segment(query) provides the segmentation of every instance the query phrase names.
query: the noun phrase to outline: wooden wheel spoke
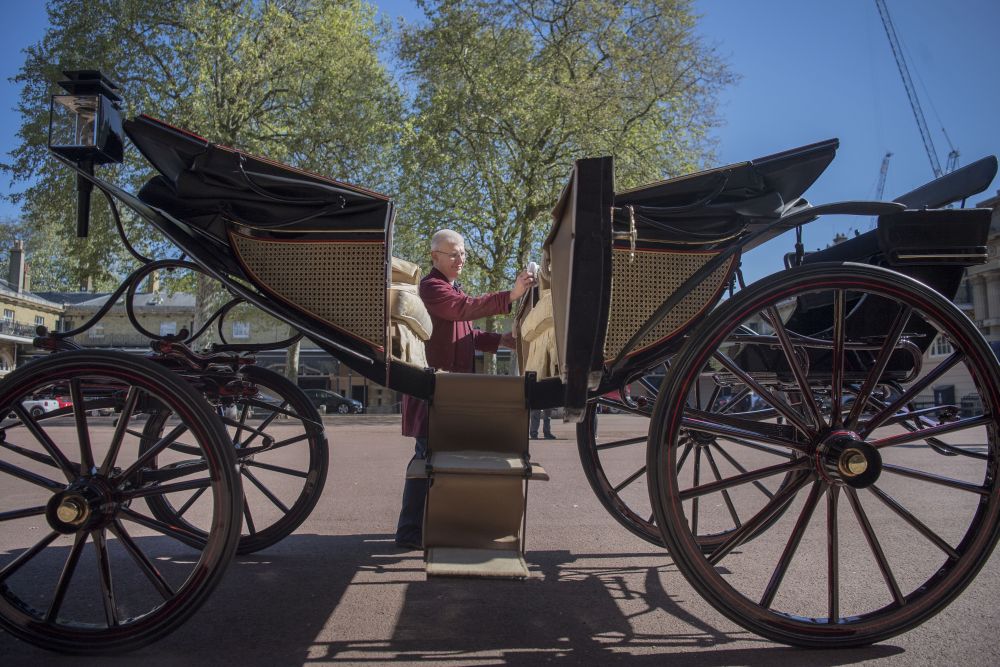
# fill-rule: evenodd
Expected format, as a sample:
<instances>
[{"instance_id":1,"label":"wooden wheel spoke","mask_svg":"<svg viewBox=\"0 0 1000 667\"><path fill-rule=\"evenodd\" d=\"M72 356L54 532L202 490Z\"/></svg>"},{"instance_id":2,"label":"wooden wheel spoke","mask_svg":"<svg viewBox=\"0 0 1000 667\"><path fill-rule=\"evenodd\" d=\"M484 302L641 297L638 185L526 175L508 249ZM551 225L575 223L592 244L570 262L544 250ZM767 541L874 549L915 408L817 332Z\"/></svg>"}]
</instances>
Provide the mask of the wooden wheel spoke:
<instances>
[{"instance_id":1,"label":"wooden wheel spoke","mask_svg":"<svg viewBox=\"0 0 1000 667\"><path fill-rule=\"evenodd\" d=\"M154 565L146 556L138 546L120 521L115 520L108 528L118 539L132 559L165 601L175 596L175 592Z\"/></svg>"},{"instance_id":2,"label":"wooden wheel spoke","mask_svg":"<svg viewBox=\"0 0 1000 667\"><path fill-rule=\"evenodd\" d=\"M79 559L89 534L83 530L75 534L75 541L67 557L53 593L53 597L45 617L46 623L53 623L57 618L69 586L75 572Z\"/></svg>"},{"instance_id":3,"label":"wooden wheel spoke","mask_svg":"<svg viewBox=\"0 0 1000 667\"><path fill-rule=\"evenodd\" d=\"M13 411L23 424L49 454L63 473L68 481L74 481L79 475L79 465L70 462L44 429L26 412L21 404L17 403L11 407Z\"/></svg>"},{"instance_id":4,"label":"wooden wheel spoke","mask_svg":"<svg viewBox=\"0 0 1000 667\"><path fill-rule=\"evenodd\" d=\"M722 416L707 412L700 412L688 409L682 419L682 426L692 431L723 437L734 440L753 441L787 448L804 453L806 452L806 446L798 442L782 437L773 431L769 433L763 429L767 426L771 426L748 420L742 420L729 416Z\"/></svg>"},{"instance_id":5,"label":"wooden wheel spoke","mask_svg":"<svg viewBox=\"0 0 1000 667\"><path fill-rule=\"evenodd\" d=\"M836 485L831 485L827 498L827 543L828 587L828 606L829 622L834 623L840 616L839 593L840 589L839 574L839 539L838 516L838 503L840 487Z\"/></svg>"},{"instance_id":6,"label":"wooden wheel spoke","mask_svg":"<svg viewBox=\"0 0 1000 667\"><path fill-rule=\"evenodd\" d=\"M882 464L882 471L891 473L939 485L985 496L990 494L991 487L978 485L963 481L937 475L892 464Z\"/></svg>"},{"instance_id":7,"label":"wooden wheel spoke","mask_svg":"<svg viewBox=\"0 0 1000 667\"><path fill-rule=\"evenodd\" d=\"M713 442L711 446L715 448L732 466L742 473L748 473L747 469L740 463L736 459L717 443ZM769 498L773 498L774 494L768 488L758 481L754 481L753 485Z\"/></svg>"},{"instance_id":8,"label":"wooden wheel spoke","mask_svg":"<svg viewBox=\"0 0 1000 667\"><path fill-rule=\"evenodd\" d=\"M46 513L46 506L36 506L21 509L2 512L0 512L0 522L42 515Z\"/></svg>"},{"instance_id":9,"label":"wooden wheel spoke","mask_svg":"<svg viewBox=\"0 0 1000 667\"><path fill-rule=\"evenodd\" d=\"M139 389L134 386L130 386L121 412L110 443L109 449L100 468L100 474L109 475L113 468L121 448L125 435L130 432L128 427L133 415L139 396Z\"/></svg>"},{"instance_id":10,"label":"wooden wheel spoke","mask_svg":"<svg viewBox=\"0 0 1000 667\"><path fill-rule=\"evenodd\" d=\"M831 409L830 422L831 428L836 429L842 427L842 400L844 361L844 334L846 295L843 289L836 289L834 293L834 303L832 329L833 343L831 367Z\"/></svg>"},{"instance_id":11,"label":"wooden wheel spoke","mask_svg":"<svg viewBox=\"0 0 1000 667\"><path fill-rule=\"evenodd\" d=\"M816 433L790 405L767 390L755 379L741 368L730 358L724 353L717 351L713 354L713 358L723 365L726 369L735 374L739 379L773 407L779 413L809 439Z\"/></svg>"},{"instance_id":12,"label":"wooden wheel spoke","mask_svg":"<svg viewBox=\"0 0 1000 667\"><path fill-rule=\"evenodd\" d=\"M161 521L143 515L129 508L121 508L121 516L133 522L172 538L187 544L192 542L199 543L204 541L204 536L185 529L179 526L171 525Z\"/></svg>"},{"instance_id":13,"label":"wooden wheel spoke","mask_svg":"<svg viewBox=\"0 0 1000 667\"><path fill-rule=\"evenodd\" d=\"M177 517L183 517L184 515L204 493L208 488L207 486L199 489L177 510Z\"/></svg>"},{"instance_id":14,"label":"wooden wheel spoke","mask_svg":"<svg viewBox=\"0 0 1000 667\"><path fill-rule=\"evenodd\" d=\"M251 481L251 483L261 491L272 503L286 514L290 511L279 498L272 493L257 477L244 467L241 470L241 474Z\"/></svg>"},{"instance_id":15,"label":"wooden wheel spoke","mask_svg":"<svg viewBox=\"0 0 1000 667\"><path fill-rule=\"evenodd\" d=\"M796 459L787 462L769 466L740 474L717 481L691 487L680 492L679 496L682 501L742 485L757 480L807 467L810 463L806 459Z\"/></svg>"},{"instance_id":16,"label":"wooden wheel spoke","mask_svg":"<svg viewBox=\"0 0 1000 667\"><path fill-rule=\"evenodd\" d=\"M859 500L856 490L850 487L845 487L848 499L880 571L895 602L899 605L905 604L905 600L890 566L875 533Z\"/></svg>"},{"instance_id":17,"label":"wooden wheel spoke","mask_svg":"<svg viewBox=\"0 0 1000 667\"><path fill-rule=\"evenodd\" d=\"M52 531L38 542L30 548L24 551L0 570L0 584L4 581L43 550L56 539L60 536L60 532Z\"/></svg>"},{"instance_id":18,"label":"wooden wheel spoke","mask_svg":"<svg viewBox=\"0 0 1000 667\"><path fill-rule=\"evenodd\" d=\"M616 494L621 492L626 487L644 476L647 469L645 465L644 465L624 480L614 487L614 491Z\"/></svg>"},{"instance_id":19,"label":"wooden wheel spoke","mask_svg":"<svg viewBox=\"0 0 1000 667\"><path fill-rule=\"evenodd\" d=\"M647 436L638 436L636 437L614 441L601 443L596 445L595 449L599 451L637 444L647 444Z\"/></svg>"},{"instance_id":20,"label":"wooden wheel spoke","mask_svg":"<svg viewBox=\"0 0 1000 667\"><path fill-rule=\"evenodd\" d=\"M846 428L855 428L868 400L878 383L892 355L912 312L911 306L901 305L890 326L876 359L859 390L845 422Z\"/></svg>"},{"instance_id":21,"label":"wooden wheel spoke","mask_svg":"<svg viewBox=\"0 0 1000 667\"><path fill-rule=\"evenodd\" d=\"M816 402L800 360L796 354L795 349L775 307L772 306L766 309L768 319L779 341L786 360L792 372L814 427L819 430L826 425L821 415L819 407Z\"/></svg>"},{"instance_id":22,"label":"wooden wheel spoke","mask_svg":"<svg viewBox=\"0 0 1000 667\"><path fill-rule=\"evenodd\" d=\"M698 532L698 526L700 498L695 495L692 500L692 507L690 517L692 534L697 536ZM702 447L696 445L694 454L693 473L693 483L696 489L699 485L700 479L700 464Z\"/></svg>"},{"instance_id":23,"label":"wooden wheel spoke","mask_svg":"<svg viewBox=\"0 0 1000 667\"><path fill-rule=\"evenodd\" d=\"M679 473L694 446L692 443L689 442L684 445L684 449L681 454L677 462L676 467L676 472Z\"/></svg>"},{"instance_id":24,"label":"wooden wheel spoke","mask_svg":"<svg viewBox=\"0 0 1000 667\"><path fill-rule=\"evenodd\" d=\"M766 608L770 607L798 547L824 489L824 483L816 479L782 553L778 563L775 568L760 601L760 605Z\"/></svg>"},{"instance_id":25,"label":"wooden wheel spoke","mask_svg":"<svg viewBox=\"0 0 1000 667\"><path fill-rule=\"evenodd\" d=\"M958 559L960 554L953 548L949 544L890 496L874 484L868 488L876 497L911 526L919 532L952 559Z\"/></svg>"},{"instance_id":26,"label":"wooden wheel spoke","mask_svg":"<svg viewBox=\"0 0 1000 667\"><path fill-rule=\"evenodd\" d=\"M109 627L115 627L119 626L118 607L114 591L111 567L105 532L101 529L93 532L92 536L97 558L100 590L104 608L106 621Z\"/></svg>"},{"instance_id":27,"label":"wooden wheel spoke","mask_svg":"<svg viewBox=\"0 0 1000 667\"><path fill-rule=\"evenodd\" d=\"M737 529L741 524L737 511L728 491L725 488L721 493L734 524ZM714 476L717 482L722 482L722 477L720 471L715 461L710 448L705 448L704 453Z\"/></svg>"},{"instance_id":28,"label":"wooden wheel spoke","mask_svg":"<svg viewBox=\"0 0 1000 667\"><path fill-rule=\"evenodd\" d=\"M55 491L61 490L66 488L66 484L55 481L40 475L13 465L4 461L0 461L0 471L28 482L47 489Z\"/></svg>"},{"instance_id":29,"label":"wooden wheel spoke","mask_svg":"<svg viewBox=\"0 0 1000 667\"><path fill-rule=\"evenodd\" d=\"M86 407L80 385L79 379L75 378L70 381L70 391L73 408L74 419L81 453L81 462L82 472L89 475L95 469L95 465L86 414Z\"/></svg>"},{"instance_id":30,"label":"wooden wheel spoke","mask_svg":"<svg viewBox=\"0 0 1000 667\"><path fill-rule=\"evenodd\" d=\"M934 383L949 370L965 358L965 354L960 351L954 351L950 356L909 386L894 400L883 407L873 416L859 428L858 433L862 438L866 438L876 429L885 423L887 419L897 414L900 409L914 400L917 396Z\"/></svg>"},{"instance_id":31,"label":"wooden wheel spoke","mask_svg":"<svg viewBox=\"0 0 1000 667\"><path fill-rule=\"evenodd\" d=\"M123 494L127 499L133 499L151 496L162 496L171 493L194 490L203 490L210 486L212 482L211 478L202 478L169 484L159 484L149 487L145 487Z\"/></svg>"},{"instance_id":32,"label":"wooden wheel spoke","mask_svg":"<svg viewBox=\"0 0 1000 667\"><path fill-rule=\"evenodd\" d=\"M162 451L175 442L178 437L188 430L187 424L182 423L174 427L170 432L155 443L145 452L138 457L136 461L117 477L118 486L125 484L135 474L155 459Z\"/></svg>"},{"instance_id":33,"label":"wooden wheel spoke","mask_svg":"<svg viewBox=\"0 0 1000 667\"><path fill-rule=\"evenodd\" d=\"M981 415L975 417L967 418L940 424L917 430L899 434L871 441L872 446L878 448L889 447L927 439L946 434L986 425L993 423L993 418L989 415Z\"/></svg>"},{"instance_id":34,"label":"wooden wheel spoke","mask_svg":"<svg viewBox=\"0 0 1000 667\"><path fill-rule=\"evenodd\" d=\"M773 499L740 527L731 532L728 538L707 556L707 560L713 564L717 564L729 553L751 535L764 525L787 505L809 480L809 476L803 475L798 479L793 481L779 490Z\"/></svg>"},{"instance_id":35,"label":"wooden wheel spoke","mask_svg":"<svg viewBox=\"0 0 1000 667\"><path fill-rule=\"evenodd\" d=\"M305 479L309 477L309 471L302 471L275 465L257 461L247 461L245 465L275 472L282 474Z\"/></svg>"},{"instance_id":36,"label":"wooden wheel spoke","mask_svg":"<svg viewBox=\"0 0 1000 667\"><path fill-rule=\"evenodd\" d=\"M244 502L243 507L243 514L249 535L255 535L257 532L249 502Z\"/></svg>"}]
</instances>

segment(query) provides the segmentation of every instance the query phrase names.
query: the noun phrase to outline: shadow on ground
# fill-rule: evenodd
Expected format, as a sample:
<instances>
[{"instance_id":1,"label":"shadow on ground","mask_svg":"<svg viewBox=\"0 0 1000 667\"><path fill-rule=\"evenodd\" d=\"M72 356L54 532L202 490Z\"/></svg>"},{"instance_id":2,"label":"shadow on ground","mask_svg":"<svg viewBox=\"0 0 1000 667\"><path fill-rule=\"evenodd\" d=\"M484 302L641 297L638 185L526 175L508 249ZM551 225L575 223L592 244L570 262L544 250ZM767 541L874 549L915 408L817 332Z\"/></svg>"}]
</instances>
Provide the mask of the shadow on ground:
<instances>
[{"instance_id":1,"label":"shadow on ground","mask_svg":"<svg viewBox=\"0 0 1000 667\"><path fill-rule=\"evenodd\" d=\"M399 553L388 535L323 536L294 534L266 551L237 559L207 603L177 631L157 643L122 656L83 659L47 653L0 632L0 650L4 665L121 664L150 666L184 664L285 665L323 663L433 662L441 664L665 664L684 666L803 664L843 665L895 655L903 650L886 644L857 650L809 651L776 647L745 632L726 633L690 614L661 584L664 565L615 567L638 554L577 554L566 551L531 551L532 578L524 582L480 579L423 579L423 561L413 553ZM350 588L352 601L364 611L357 618L330 622ZM684 628L681 632L638 632L636 627ZM642 621L647 614L667 615L669 622L659 624ZM403 587L401 608L398 595L386 595L386 587ZM353 637L382 637L386 639L349 639Z\"/></svg>"}]
</instances>

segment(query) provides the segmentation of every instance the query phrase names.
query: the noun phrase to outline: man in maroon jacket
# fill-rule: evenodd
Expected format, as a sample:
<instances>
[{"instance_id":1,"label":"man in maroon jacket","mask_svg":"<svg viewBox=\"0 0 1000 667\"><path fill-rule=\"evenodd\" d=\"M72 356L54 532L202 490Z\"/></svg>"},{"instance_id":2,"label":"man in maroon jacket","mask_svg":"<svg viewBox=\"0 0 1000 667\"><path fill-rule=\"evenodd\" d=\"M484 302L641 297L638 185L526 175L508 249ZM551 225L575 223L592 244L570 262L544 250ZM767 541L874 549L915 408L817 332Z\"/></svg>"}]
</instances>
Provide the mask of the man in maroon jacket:
<instances>
[{"instance_id":1,"label":"man in maroon jacket","mask_svg":"<svg viewBox=\"0 0 1000 667\"><path fill-rule=\"evenodd\" d=\"M474 297L465 294L456 282L464 266L466 255L464 240L457 232L445 229L435 233L431 240L432 271L420 281L419 293L431 318L433 329L425 350L429 366L444 371L467 373L474 372L474 351L495 352L499 346L513 347L513 337L510 333L500 334L473 329L471 322L480 318L508 313L512 303L524 295L534 282L534 277L526 271L518 274L513 289ZM427 479L406 479L404 487L402 506L395 539L397 545L404 548L422 549L422 522L427 489ZM416 438L414 459L426 458L428 409L427 403L404 394L402 409L402 434Z\"/></svg>"}]
</instances>

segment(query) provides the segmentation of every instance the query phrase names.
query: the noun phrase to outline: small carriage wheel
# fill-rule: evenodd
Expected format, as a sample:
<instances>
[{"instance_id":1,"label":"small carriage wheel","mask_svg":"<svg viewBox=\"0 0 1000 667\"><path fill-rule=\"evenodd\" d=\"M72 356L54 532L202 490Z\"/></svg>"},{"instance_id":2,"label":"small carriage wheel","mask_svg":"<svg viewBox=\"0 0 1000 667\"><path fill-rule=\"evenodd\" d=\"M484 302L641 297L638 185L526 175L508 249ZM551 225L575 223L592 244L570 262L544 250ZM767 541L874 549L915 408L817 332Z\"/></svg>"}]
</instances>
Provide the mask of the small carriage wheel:
<instances>
[{"instance_id":1,"label":"small carriage wheel","mask_svg":"<svg viewBox=\"0 0 1000 667\"><path fill-rule=\"evenodd\" d=\"M589 403L584 420L577 425L577 443L583 469L592 489L611 516L632 533L652 544L665 547L649 498L646 463L650 420L669 364L663 363L646 370L629 383L632 389L629 399L613 398L604 395ZM727 521L719 525L693 523L703 550L712 550L740 525L741 517L750 517L793 477L787 474L775 484L769 481L755 485L756 492L736 507L726 493L722 497L728 504ZM691 467L696 478L718 479L720 467L716 460L722 460L724 465L744 467L740 460L745 453L725 449L712 437L703 437L699 434L687 434L684 440L687 453L678 460L679 471ZM770 416L767 410L752 410L748 396L725 395L716 387L712 390L694 392L689 400L704 406L706 410L727 416L761 420ZM765 531L782 513L778 512L747 540ZM608 414L598 414L600 408L627 415L623 418Z\"/></svg>"},{"instance_id":2,"label":"small carriage wheel","mask_svg":"<svg viewBox=\"0 0 1000 667\"><path fill-rule=\"evenodd\" d=\"M5 546L0 556L0 625L14 635L46 649L83 654L132 650L168 634L193 614L219 582L236 549L242 498L233 455L221 423L190 384L145 359L121 352L80 350L58 353L21 367L0 382L0 408L6 417L0 424L0 485L6 499L0 507L0 528ZM211 529L198 550L191 549L184 530L149 515L145 502L179 488L202 489L208 501L202 510ZM166 405L175 415L166 434L149 451L152 455L178 442L201 455L201 466L159 472L147 466L149 457L140 453L137 425L143 413ZM27 396L44 391L70 394L74 406L33 418L20 405ZM88 421L89 398L115 396L122 413L116 426Z\"/></svg>"},{"instance_id":3,"label":"small carriage wheel","mask_svg":"<svg viewBox=\"0 0 1000 667\"><path fill-rule=\"evenodd\" d=\"M234 398L235 414L221 418L233 447L244 492L243 521L237 554L248 554L271 546L293 532L311 514L322 492L328 470L328 446L321 417L303 392L293 383L282 375L261 367L247 366L241 372L244 378L256 384L259 390L256 396ZM148 501L151 510L158 520L182 526L190 537L192 546L200 545L206 533L206 527L196 519L202 498L200 489L159 496ZM171 411L167 408L153 415L144 429L144 447L156 442L170 423ZM179 447L167 451L176 457L184 456L184 450ZM160 459L154 459L149 465L156 467ZM250 420L255 413L261 420Z\"/></svg>"},{"instance_id":4,"label":"small carriage wheel","mask_svg":"<svg viewBox=\"0 0 1000 667\"><path fill-rule=\"evenodd\" d=\"M916 281L892 271L864 265L832 264L794 268L750 286L709 315L676 360L652 417L657 440L648 457L655 514L671 556L696 590L722 613L745 628L779 642L810 647L859 646L889 638L918 625L945 607L970 583L989 556L1000 534L1000 498L996 476L1000 372L994 355L976 328L950 301ZM725 512L722 489L736 501L755 482L791 473L796 477L717 548L706 555L689 525L694 499L700 499L702 514ZM705 378L749 388L783 417L764 424L739 419L716 419L687 405L685 399L697 381ZM685 432L714 437L727 448L759 451L759 460L745 471L727 470L721 479L697 484L676 470ZM978 396L968 410L928 400L935 386L948 382ZM787 512L765 535L751 542L744 539L781 509ZM919 374L914 372L913 345L926 351Z\"/></svg>"}]
</instances>

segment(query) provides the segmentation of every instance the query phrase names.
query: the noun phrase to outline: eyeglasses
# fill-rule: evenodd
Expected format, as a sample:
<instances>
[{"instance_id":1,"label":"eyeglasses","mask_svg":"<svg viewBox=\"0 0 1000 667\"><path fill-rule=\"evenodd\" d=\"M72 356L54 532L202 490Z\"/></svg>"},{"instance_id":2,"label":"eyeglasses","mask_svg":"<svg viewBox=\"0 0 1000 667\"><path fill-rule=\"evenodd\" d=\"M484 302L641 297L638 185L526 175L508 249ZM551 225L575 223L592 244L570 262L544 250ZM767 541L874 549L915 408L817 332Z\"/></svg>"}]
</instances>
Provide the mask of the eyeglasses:
<instances>
[{"instance_id":1,"label":"eyeglasses","mask_svg":"<svg viewBox=\"0 0 1000 667\"><path fill-rule=\"evenodd\" d=\"M457 261L460 259L464 260L466 257L466 253L465 249L451 253L445 253L441 251L431 251L434 253L441 254L448 258L451 262Z\"/></svg>"}]
</instances>

